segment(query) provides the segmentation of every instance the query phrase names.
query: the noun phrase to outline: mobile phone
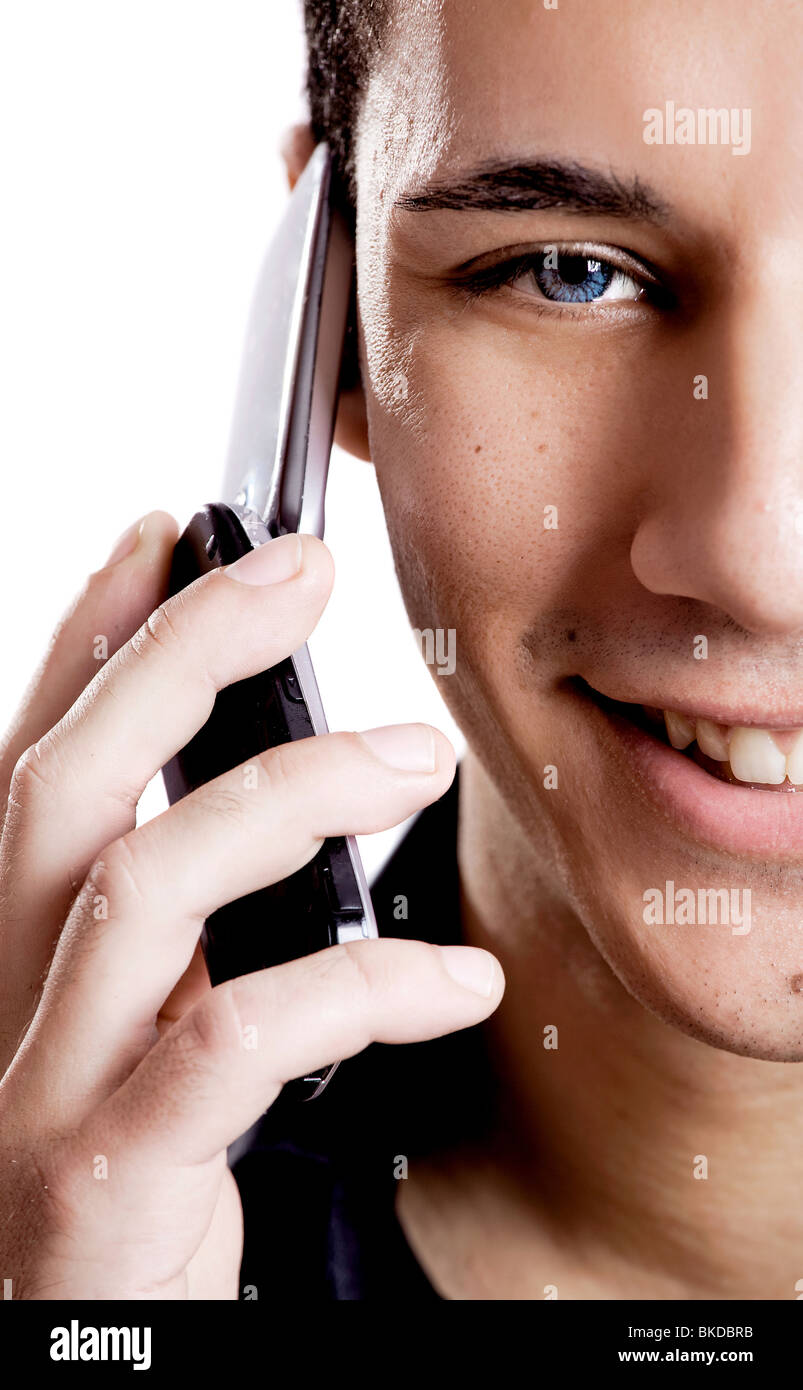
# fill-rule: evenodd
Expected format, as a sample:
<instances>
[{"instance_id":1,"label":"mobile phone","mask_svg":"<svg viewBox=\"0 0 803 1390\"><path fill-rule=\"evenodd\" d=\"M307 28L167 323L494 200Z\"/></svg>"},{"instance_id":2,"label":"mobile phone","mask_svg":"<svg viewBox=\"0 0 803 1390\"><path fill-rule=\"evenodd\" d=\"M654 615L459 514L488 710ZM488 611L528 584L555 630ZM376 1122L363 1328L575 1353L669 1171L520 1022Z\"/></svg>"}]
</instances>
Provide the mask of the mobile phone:
<instances>
[{"instance_id":1,"label":"mobile phone","mask_svg":"<svg viewBox=\"0 0 803 1390\"><path fill-rule=\"evenodd\" d=\"M354 270L353 241L341 210L328 144L319 143L293 190L262 267L251 308L224 477L223 499L196 512L175 546L169 586L172 595L215 567L226 565L275 536L300 531L323 537L325 493ZM220 908L205 922L201 942L212 985L341 943L378 935L368 884L354 837L328 838L311 862L286 879ZM276 666L220 691L208 722L162 771L170 804L207 781L278 744L327 732L327 723L306 644ZM282 1093L307 1101L321 1095L340 1063L336 1061L286 1084Z\"/></svg>"}]
</instances>

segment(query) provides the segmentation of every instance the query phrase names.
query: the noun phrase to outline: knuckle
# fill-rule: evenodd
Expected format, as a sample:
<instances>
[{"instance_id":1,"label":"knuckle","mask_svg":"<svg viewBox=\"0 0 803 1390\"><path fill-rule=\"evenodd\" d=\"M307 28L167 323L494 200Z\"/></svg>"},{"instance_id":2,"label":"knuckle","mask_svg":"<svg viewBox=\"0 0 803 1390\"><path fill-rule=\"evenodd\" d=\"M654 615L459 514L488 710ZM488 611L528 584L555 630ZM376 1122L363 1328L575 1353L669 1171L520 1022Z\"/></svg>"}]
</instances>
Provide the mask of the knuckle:
<instances>
[{"instance_id":1,"label":"knuckle","mask_svg":"<svg viewBox=\"0 0 803 1390\"><path fill-rule=\"evenodd\" d=\"M335 775L344 770L344 765L364 756L365 748L358 732L338 731L279 744L261 753L258 760L268 782L270 791L277 794L288 793L312 786L319 790L321 776L325 774Z\"/></svg>"},{"instance_id":2,"label":"knuckle","mask_svg":"<svg viewBox=\"0 0 803 1390\"><path fill-rule=\"evenodd\" d=\"M272 998L274 981L271 970L266 970L256 979L248 976L233 979L220 988L221 1002L224 1008L225 1031L224 1045L241 1050L247 1029L253 1026L255 1021L272 1012ZM221 1019L221 1029L224 1024Z\"/></svg>"},{"instance_id":3,"label":"knuckle","mask_svg":"<svg viewBox=\"0 0 803 1390\"><path fill-rule=\"evenodd\" d=\"M208 786L198 792L196 805L202 815L242 828L245 822L247 811L243 799L232 786Z\"/></svg>"},{"instance_id":4,"label":"knuckle","mask_svg":"<svg viewBox=\"0 0 803 1390\"><path fill-rule=\"evenodd\" d=\"M355 731L343 731L336 734L333 746L338 749L341 755L349 759L360 760L364 759L366 755L366 744L359 732Z\"/></svg>"},{"instance_id":5,"label":"knuckle","mask_svg":"<svg viewBox=\"0 0 803 1390\"><path fill-rule=\"evenodd\" d=\"M377 953L370 948L366 951L364 947L365 943L357 942L344 943L342 948L351 976L353 987L365 995L375 992L380 978L380 972L376 970L377 960Z\"/></svg>"},{"instance_id":6,"label":"knuckle","mask_svg":"<svg viewBox=\"0 0 803 1390\"><path fill-rule=\"evenodd\" d=\"M174 649L182 642L181 625L179 618L183 605L182 595L178 595L176 599L160 604L150 615L131 640L130 647L135 656L148 661L155 655L159 656Z\"/></svg>"},{"instance_id":7,"label":"knuckle","mask_svg":"<svg viewBox=\"0 0 803 1390\"><path fill-rule=\"evenodd\" d=\"M47 735L37 743L27 748L17 761L13 770L10 787L10 800L14 803L22 803L44 794L48 796L52 795L57 777L55 765L54 740L51 735Z\"/></svg>"},{"instance_id":8,"label":"knuckle","mask_svg":"<svg viewBox=\"0 0 803 1390\"><path fill-rule=\"evenodd\" d=\"M319 952L309 958L310 964L319 982L328 985L333 984L353 999L354 995L365 997L375 991L376 975L368 958L371 952L365 953L361 948L362 944L355 942L342 944Z\"/></svg>"},{"instance_id":9,"label":"knuckle","mask_svg":"<svg viewBox=\"0 0 803 1390\"><path fill-rule=\"evenodd\" d=\"M181 1069L197 1073L208 1072L218 1059L241 1046L241 1034L238 1012L231 981L213 991L213 995L193 1007L168 1034L165 1045L175 1056Z\"/></svg>"},{"instance_id":10,"label":"knuckle","mask_svg":"<svg viewBox=\"0 0 803 1390\"><path fill-rule=\"evenodd\" d=\"M145 887L146 878L128 837L123 837L105 848L89 868L78 890L57 943L55 959L60 962L59 969L68 971L89 958L104 937L104 928L130 914L146 916L153 910L153 904L148 902Z\"/></svg>"},{"instance_id":11,"label":"knuckle","mask_svg":"<svg viewBox=\"0 0 803 1390\"><path fill-rule=\"evenodd\" d=\"M120 837L108 845L90 867L83 885L82 894L87 903L99 894L106 898L111 905L130 898L142 906L147 896L145 889L147 877L141 856L136 847L139 843L136 833Z\"/></svg>"},{"instance_id":12,"label":"knuckle","mask_svg":"<svg viewBox=\"0 0 803 1390\"><path fill-rule=\"evenodd\" d=\"M299 762L295 746L291 743L276 746L259 754L257 761L266 783L266 789L269 795L279 797L287 797L297 787L299 778Z\"/></svg>"}]
</instances>

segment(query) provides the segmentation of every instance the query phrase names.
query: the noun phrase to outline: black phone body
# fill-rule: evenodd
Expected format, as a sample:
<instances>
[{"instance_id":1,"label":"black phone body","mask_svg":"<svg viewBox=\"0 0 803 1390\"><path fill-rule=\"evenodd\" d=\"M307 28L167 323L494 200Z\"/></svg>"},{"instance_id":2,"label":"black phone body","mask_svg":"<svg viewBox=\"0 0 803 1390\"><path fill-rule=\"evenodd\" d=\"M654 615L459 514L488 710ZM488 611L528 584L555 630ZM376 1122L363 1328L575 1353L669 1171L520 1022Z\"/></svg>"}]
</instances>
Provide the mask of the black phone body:
<instances>
[{"instance_id":1,"label":"black phone body","mask_svg":"<svg viewBox=\"0 0 803 1390\"><path fill-rule=\"evenodd\" d=\"M335 201L328 147L318 146L291 197L291 204L265 263L252 310L224 489L230 500L207 505L195 514L175 546L168 591L173 595L213 568L228 564L276 536L297 530L323 536L324 498L337 400L339 373L349 305L352 299L353 248ZM310 863L280 883L270 885L219 909L204 923L202 945L212 985L336 945L378 935L369 889L354 837L328 838ZM209 721L162 770L170 804L196 788L278 744L327 732L327 726L307 644L270 669L219 691ZM282 1092L306 1100L320 1095L339 1065L334 1061L307 1076L289 1081Z\"/></svg>"}]
</instances>

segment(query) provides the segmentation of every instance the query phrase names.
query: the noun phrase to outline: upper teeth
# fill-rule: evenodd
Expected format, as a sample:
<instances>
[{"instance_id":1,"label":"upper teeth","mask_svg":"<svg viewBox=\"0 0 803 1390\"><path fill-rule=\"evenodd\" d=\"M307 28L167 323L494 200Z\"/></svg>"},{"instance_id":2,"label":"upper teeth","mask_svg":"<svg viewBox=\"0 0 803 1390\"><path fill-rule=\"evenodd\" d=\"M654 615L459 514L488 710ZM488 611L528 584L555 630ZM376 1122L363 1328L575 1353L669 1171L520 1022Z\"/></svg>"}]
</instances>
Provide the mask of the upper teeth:
<instances>
[{"instance_id":1,"label":"upper teeth","mask_svg":"<svg viewBox=\"0 0 803 1390\"><path fill-rule=\"evenodd\" d=\"M693 719L677 711L665 710L663 714L669 739L675 749L684 749L695 740L703 753L717 761L728 762L735 778L742 782L778 785L788 779L794 785L803 785L803 730L786 733L776 733L754 727L732 727L716 724L702 717Z\"/></svg>"}]
</instances>

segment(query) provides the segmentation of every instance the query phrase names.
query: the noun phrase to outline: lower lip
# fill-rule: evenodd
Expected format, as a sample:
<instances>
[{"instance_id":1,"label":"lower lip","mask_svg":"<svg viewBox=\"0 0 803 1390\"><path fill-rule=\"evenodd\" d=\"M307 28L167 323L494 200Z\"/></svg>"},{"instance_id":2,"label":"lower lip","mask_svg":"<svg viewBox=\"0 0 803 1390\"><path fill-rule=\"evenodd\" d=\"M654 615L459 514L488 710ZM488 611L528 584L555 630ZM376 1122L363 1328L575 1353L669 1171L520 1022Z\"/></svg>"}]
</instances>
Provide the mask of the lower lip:
<instances>
[{"instance_id":1,"label":"lower lip","mask_svg":"<svg viewBox=\"0 0 803 1390\"><path fill-rule=\"evenodd\" d=\"M803 794L753 790L723 782L706 772L688 757L664 744L627 719L598 706L592 698L585 702L635 776L637 784L657 810L697 841L729 854L779 860L803 860Z\"/></svg>"}]
</instances>

